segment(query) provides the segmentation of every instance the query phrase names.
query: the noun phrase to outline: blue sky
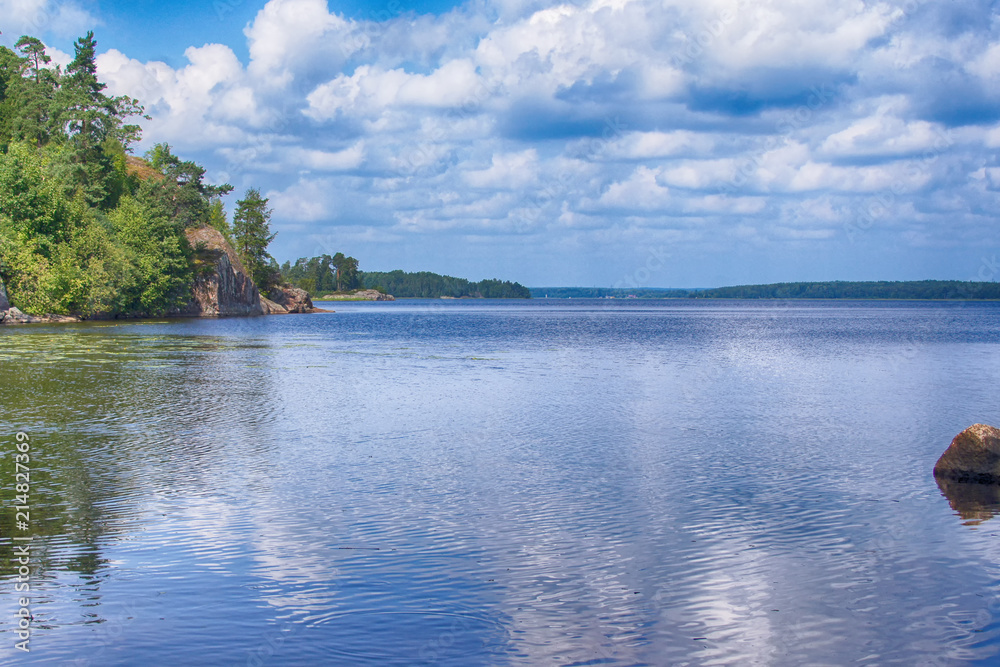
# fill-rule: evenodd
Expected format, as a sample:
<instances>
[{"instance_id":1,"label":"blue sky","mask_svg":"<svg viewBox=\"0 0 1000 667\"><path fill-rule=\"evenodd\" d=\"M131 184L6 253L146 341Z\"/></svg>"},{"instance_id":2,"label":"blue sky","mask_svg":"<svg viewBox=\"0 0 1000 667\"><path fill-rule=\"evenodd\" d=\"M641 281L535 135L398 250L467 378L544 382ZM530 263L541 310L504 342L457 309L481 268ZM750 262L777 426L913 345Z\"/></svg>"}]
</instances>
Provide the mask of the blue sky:
<instances>
[{"instance_id":1,"label":"blue sky","mask_svg":"<svg viewBox=\"0 0 1000 667\"><path fill-rule=\"evenodd\" d=\"M65 61L74 36L93 28L99 41L99 71L113 93L139 97L152 115L137 153L162 140L208 167L210 179L261 189L271 200L278 237L271 249L279 260L343 251L371 270L431 270L470 278L499 277L533 285L707 286L771 281L950 278L1000 280L1000 159L1000 3L981 0L953 3L911 0L800 2L792 0L473 0L468 3L289 0L180 3L0 0L0 41L9 45L22 31L40 36Z\"/></svg>"}]
</instances>

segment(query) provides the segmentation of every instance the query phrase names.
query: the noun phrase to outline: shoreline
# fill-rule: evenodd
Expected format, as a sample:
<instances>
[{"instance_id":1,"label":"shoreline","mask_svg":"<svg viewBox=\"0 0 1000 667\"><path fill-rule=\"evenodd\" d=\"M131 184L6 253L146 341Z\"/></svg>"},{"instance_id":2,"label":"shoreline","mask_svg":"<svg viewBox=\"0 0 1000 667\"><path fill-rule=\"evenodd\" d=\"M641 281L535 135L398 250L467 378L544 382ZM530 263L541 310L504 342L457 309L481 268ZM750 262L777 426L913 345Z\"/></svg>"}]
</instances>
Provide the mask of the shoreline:
<instances>
[{"instance_id":1,"label":"shoreline","mask_svg":"<svg viewBox=\"0 0 1000 667\"><path fill-rule=\"evenodd\" d=\"M331 314L337 311L315 307L312 310L305 312L266 313L251 315L226 314L202 315L173 315L133 317L129 316L99 317L86 318L78 316L49 314L40 316L36 315L27 315L18 310L19 315L11 317L8 311L0 311L0 327L11 326L11 327L44 324L62 324L85 323L118 322L168 321L179 320L200 320L266 317L274 315L294 315Z\"/></svg>"}]
</instances>

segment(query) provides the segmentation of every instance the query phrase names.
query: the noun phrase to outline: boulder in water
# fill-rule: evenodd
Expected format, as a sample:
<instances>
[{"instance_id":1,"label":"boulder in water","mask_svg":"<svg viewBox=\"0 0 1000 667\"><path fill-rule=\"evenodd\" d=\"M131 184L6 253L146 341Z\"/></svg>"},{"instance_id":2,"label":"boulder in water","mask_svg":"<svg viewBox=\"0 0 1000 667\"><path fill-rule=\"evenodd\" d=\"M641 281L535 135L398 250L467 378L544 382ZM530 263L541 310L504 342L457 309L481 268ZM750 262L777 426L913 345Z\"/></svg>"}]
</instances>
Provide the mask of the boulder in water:
<instances>
[{"instance_id":1,"label":"boulder in water","mask_svg":"<svg viewBox=\"0 0 1000 667\"><path fill-rule=\"evenodd\" d=\"M1000 429L982 424L974 424L956 436L948 448L937 461L933 471L935 477L961 482L973 482L983 484L1000 484Z\"/></svg>"}]
</instances>

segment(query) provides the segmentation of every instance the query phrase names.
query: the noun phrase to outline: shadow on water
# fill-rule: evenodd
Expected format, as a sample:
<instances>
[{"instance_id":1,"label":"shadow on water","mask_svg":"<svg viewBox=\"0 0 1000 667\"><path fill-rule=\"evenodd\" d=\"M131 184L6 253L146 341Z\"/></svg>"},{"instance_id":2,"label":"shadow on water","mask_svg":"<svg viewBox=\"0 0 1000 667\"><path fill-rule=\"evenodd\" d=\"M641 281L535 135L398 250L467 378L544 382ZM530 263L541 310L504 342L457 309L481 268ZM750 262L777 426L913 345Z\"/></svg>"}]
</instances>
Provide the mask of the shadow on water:
<instances>
[{"instance_id":1,"label":"shadow on water","mask_svg":"<svg viewBox=\"0 0 1000 667\"><path fill-rule=\"evenodd\" d=\"M962 519L964 525L975 526L989 520L1000 513L1000 485L956 481L943 478L935 478L942 494L948 501L954 512Z\"/></svg>"}]
</instances>

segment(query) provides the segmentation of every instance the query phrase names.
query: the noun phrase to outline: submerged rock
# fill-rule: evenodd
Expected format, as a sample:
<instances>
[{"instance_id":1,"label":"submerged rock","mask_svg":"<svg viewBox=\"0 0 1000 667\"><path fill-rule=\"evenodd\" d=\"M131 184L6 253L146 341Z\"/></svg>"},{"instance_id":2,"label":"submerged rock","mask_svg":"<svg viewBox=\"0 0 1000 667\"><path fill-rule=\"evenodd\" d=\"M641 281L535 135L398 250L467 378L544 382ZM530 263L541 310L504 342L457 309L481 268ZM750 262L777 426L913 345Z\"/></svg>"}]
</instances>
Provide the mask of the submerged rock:
<instances>
[{"instance_id":1,"label":"submerged rock","mask_svg":"<svg viewBox=\"0 0 1000 667\"><path fill-rule=\"evenodd\" d=\"M189 229L185 233L190 244L196 251L199 273L192 287L192 299L184 306L168 314L177 316L203 317L263 315L264 311L258 289L243 266L236 253L218 230L208 227L196 229Z\"/></svg>"},{"instance_id":2,"label":"submerged rock","mask_svg":"<svg viewBox=\"0 0 1000 667\"><path fill-rule=\"evenodd\" d=\"M1000 429L982 424L974 424L956 436L948 448L937 461L933 471L935 477L961 482L970 482L984 484L1000 484Z\"/></svg>"}]
</instances>

